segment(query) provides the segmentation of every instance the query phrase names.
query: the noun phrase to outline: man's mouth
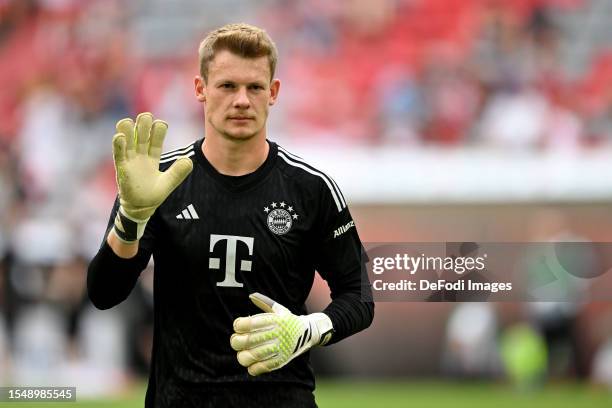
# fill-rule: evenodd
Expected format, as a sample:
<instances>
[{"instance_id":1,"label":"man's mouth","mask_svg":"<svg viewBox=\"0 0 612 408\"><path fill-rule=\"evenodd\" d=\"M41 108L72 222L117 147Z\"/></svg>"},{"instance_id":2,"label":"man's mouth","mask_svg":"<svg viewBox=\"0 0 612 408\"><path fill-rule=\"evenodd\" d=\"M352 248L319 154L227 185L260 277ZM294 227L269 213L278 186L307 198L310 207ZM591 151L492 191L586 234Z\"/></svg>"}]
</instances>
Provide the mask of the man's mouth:
<instances>
[{"instance_id":1,"label":"man's mouth","mask_svg":"<svg viewBox=\"0 0 612 408\"><path fill-rule=\"evenodd\" d=\"M252 117L242 116L232 116L228 118L231 120L253 120L253 118Z\"/></svg>"}]
</instances>

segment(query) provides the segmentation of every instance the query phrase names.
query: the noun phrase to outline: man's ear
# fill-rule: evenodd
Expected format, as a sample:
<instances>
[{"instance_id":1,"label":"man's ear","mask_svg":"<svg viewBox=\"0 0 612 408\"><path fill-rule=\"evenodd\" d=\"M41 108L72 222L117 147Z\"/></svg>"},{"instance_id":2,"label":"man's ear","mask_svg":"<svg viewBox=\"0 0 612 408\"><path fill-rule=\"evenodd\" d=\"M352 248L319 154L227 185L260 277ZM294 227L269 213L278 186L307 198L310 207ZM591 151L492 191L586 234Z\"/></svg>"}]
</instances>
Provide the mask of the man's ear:
<instances>
[{"instance_id":1,"label":"man's ear","mask_svg":"<svg viewBox=\"0 0 612 408\"><path fill-rule=\"evenodd\" d=\"M197 100L200 102L206 102L206 83L204 79L199 75L196 75L194 79L195 92Z\"/></svg>"},{"instance_id":2,"label":"man's ear","mask_svg":"<svg viewBox=\"0 0 612 408\"><path fill-rule=\"evenodd\" d=\"M270 86L270 94L269 105L272 106L276 101L278 97L279 92L281 83L279 79L273 79Z\"/></svg>"}]
</instances>

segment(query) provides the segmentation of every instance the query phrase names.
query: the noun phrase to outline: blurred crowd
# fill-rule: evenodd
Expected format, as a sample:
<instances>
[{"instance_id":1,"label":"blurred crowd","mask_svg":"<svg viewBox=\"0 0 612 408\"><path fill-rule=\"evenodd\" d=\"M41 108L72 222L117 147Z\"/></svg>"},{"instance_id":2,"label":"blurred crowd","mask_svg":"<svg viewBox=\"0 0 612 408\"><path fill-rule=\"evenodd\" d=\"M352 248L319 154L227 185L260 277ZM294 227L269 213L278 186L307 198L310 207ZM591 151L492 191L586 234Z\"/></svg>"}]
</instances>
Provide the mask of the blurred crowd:
<instances>
[{"instance_id":1,"label":"blurred crowd","mask_svg":"<svg viewBox=\"0 0 612 408\"><path fill-rule=\"evenodd\" d=\"M163 14L160 1L78 0L0 0L0 219L0 382L47 383L88 383L92 393L125 381L126 372L145 371L151 336L151 271L145 273L129 302L108 313L95 312L85 297L85 266L101 242L116 192L110 145L116 120L148 110L171 124L166 149L177 147L202 136L202 110L193 97L192 82L197 70L197 44L207 31L240 15L267 29L281 50L277 76L282 80L281 99L270 116L270 135L274 140L326 145L431 146L442 148L486 147L530 151L592 149L612 143L612 50L597 49L583 71L576 74L563 64L561 53L569 35L555 17L579 12L589 6L590 0L315 0L243 2L199 1L189 17L202 23L194 36L164 47L164 35L157 35L153 45L143 33L157 12ZM168 19L158 30L181 31L181 20Z\"/></svg>"},{"instance_id":2,"label":"blurred crowd","mask_svg":"<svg viewBox=\"0 0 612 408\"><path fill-rule=\"evenodd\" d=\"M347 0L340 2L266 0L255 6L239 0L227 2L225 15L210 17L206 5L217 10L223 2L196 2L200 11L186 10L202 27L176 40L167 35L168 46L148 44L148 34L157 44L165 39L146 30L156 15L184 2L136 1L128 5L115 0L5 0L0 3L0 52L3 62L0 73L3 92L0 99L0 139L7 145L24 145L32 136L35 117L46 113L64 125L68 121L90 128L103 120L150 110L184 128L199 128L202 114L191 93L192 80L197 71L196 50L199 39L210 29L243 14L231 13L234 7L247 8L251 22L264 26L276 41L280 51L279 76L283 82L281 102L272 118L272 132L277 138L349 144L427 144L454 146L495 144L502 147L545 148L591 146L610 142L610 111L612 104L612 50L597 46L581 72L575 72L567 62L566 47L579 32L565 21L589 9L589 4L599 0L520 0L509 2L497 0ZM182 19L169 19L156 31L180 32ZM52 111L39 112L39 105L52 105ZM186 140L198 135L182 135ZM61 130L77 133L79 129Z\"/></svg>"}]
</instances>

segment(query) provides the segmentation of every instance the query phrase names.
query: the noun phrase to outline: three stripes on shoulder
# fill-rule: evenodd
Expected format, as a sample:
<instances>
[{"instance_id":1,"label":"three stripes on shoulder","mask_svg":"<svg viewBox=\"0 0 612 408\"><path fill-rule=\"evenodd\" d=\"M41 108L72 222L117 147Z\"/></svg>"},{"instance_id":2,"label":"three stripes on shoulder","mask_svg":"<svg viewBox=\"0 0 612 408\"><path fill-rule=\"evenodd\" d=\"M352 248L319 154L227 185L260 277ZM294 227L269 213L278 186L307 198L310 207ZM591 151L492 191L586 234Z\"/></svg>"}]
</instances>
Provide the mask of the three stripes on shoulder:
<instances>
[{"instance_id":1,"label":"three stripes on shoulder","mask_svg":"<svg viewBox=\"0 0 612 408\"><path fill-rule=\"evenodd\" d=\"M181 157L192 157L195 153L194 149L195 141L188 145L188 146L170 151L165 153L160 156L160 163L164 163L173 161Z\"/></svg>"},{"instance_id":2,"label":"three stripes on shoulder","mask_svg":"<svg viewBox=\"0 0 612 408\"><path fill-rule=\"evenodd\" d=\"M192 157L195 153L194 149L195 141L185 147L177 149L175 149L161 155L160 158L160 163L165 163L170 162L176 160L181 157ZM199 219L199 216L196 211L193 205L189 204L180 214L176 215L176 219L180 219L191 220Z\"/></svg>"}]
</instances>

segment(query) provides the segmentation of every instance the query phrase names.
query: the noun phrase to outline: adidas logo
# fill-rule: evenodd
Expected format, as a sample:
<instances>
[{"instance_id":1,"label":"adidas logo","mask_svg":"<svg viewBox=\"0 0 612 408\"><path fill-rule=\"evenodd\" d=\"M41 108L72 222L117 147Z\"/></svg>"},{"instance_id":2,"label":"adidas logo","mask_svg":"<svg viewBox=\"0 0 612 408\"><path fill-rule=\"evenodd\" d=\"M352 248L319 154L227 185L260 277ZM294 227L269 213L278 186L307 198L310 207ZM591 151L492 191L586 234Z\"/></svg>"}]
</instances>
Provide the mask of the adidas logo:
<instances>
[{"instance_id":1,"label":"adidas logo","mask_svg":"<svg viewBox=\"0 0 612 408\"><path fill-rule=\"evenodd\" d=\"M186 209L184 209L181 213L176 216L177 219L184 219L188 220L195 219L199 219L199 217L193 205L189 204Z\"/></svg>"}]
</instances>

